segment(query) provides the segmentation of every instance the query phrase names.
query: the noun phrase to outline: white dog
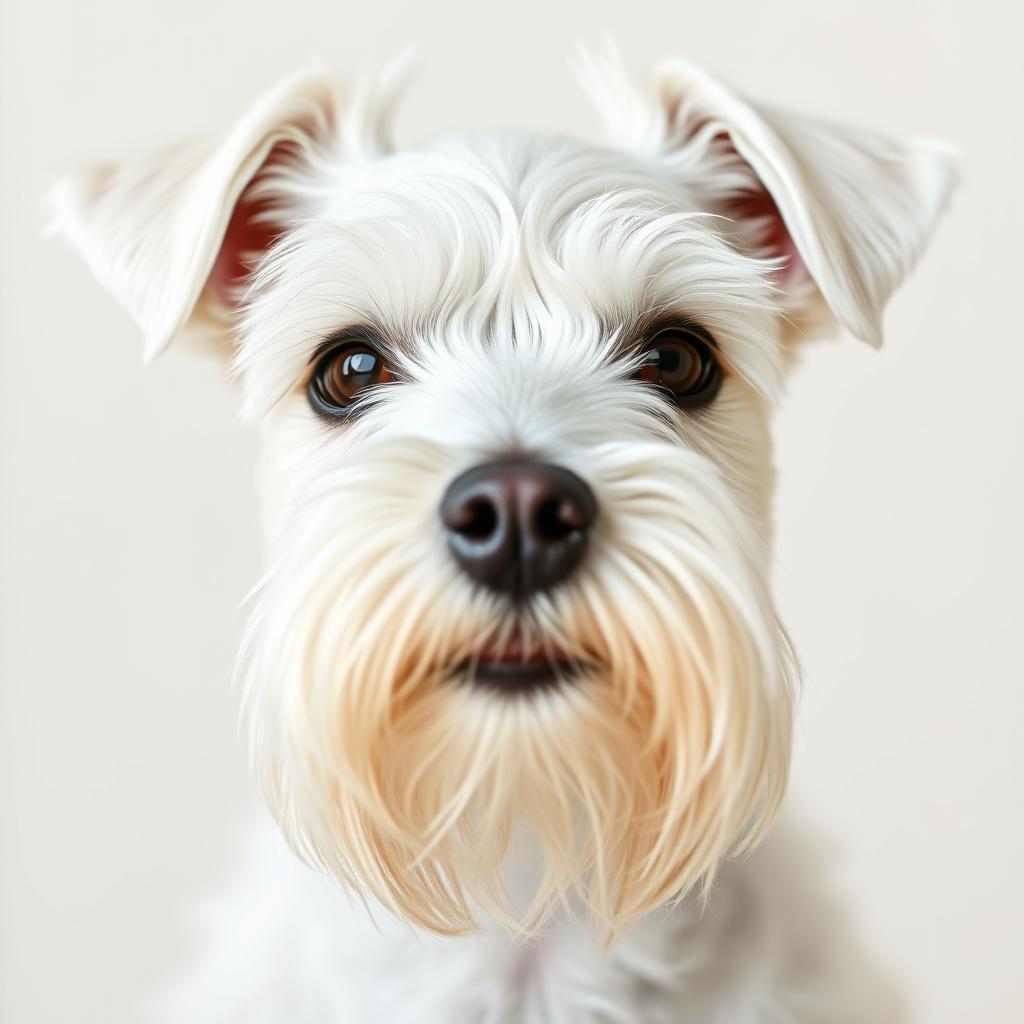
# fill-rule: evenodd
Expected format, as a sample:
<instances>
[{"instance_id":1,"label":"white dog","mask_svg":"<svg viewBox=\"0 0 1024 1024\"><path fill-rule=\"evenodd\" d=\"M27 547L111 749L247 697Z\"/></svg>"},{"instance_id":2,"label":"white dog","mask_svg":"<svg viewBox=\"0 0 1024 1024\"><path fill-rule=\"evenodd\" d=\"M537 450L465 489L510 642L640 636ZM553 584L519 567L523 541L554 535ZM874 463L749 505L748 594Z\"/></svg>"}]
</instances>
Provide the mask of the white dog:
<instances>
[{"instance_id":1,"label":"white dog","mask_svg":"<svg viewBox=\"0 0 1024 1024\"><path fill-rule=\"evenodd\" d=\"M267 846L221 905L207 958L165 1012L175 1022L682 1022L732 1024L893 1020L894 1013L822 911L794 855L777 848L722 866L763 838L785 792L794 697L794 667L770 598L771 413L799 338L835 325L878 345L883 305L920 254L952 186L950 154L935 143L900 142L750 103L698 68L674 59L639 88L612 57L585 60L583 76L607 123L607 144L544 136L480 135L395 152L387 130L399 73L351 89L318 72L294 76L257 103L223 139L94 170L57 189L58 224L143 327L147 360L184 334L220 345L243 383L245 414L262 425L268 561L240 661L252 756L273 814L298 859Z\"/></svg>"}]
</instances>

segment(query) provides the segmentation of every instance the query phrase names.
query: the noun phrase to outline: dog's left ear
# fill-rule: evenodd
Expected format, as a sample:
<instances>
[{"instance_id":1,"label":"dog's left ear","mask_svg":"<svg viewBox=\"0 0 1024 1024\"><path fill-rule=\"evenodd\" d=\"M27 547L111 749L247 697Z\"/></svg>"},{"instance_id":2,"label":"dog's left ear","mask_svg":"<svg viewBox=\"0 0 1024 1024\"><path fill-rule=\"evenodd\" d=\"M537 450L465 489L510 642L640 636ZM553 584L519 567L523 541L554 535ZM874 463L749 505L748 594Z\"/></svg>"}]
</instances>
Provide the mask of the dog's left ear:
<instances>
[{"instance_id":1,"label":"dog's left ear","mask_svg":"<svg viewBox=\"0 0 1024 1024\"><path fill-rule=\"evenodd\" d=\"M82 254L98 278L133 315L145 332L144 359L148 362L182 333L223 348L251 269L282 230L289 196L300 195L314 173L336 156L350 159L373 156L388 149L387 128L392 101L406 64L395 62L376 80L350 93L335 79L317 71L295 74L256 102L218 142L181 145L135 160L95 167L56 185L51 194L54 232L64 233Z\"/></svg>"},{"instance_id":2,"label":"dog's left ear","mask_svg":"<svg viewBox=\"0 0 1024 1024\"><path fill-rule=\"evenodd\" d=\"M882 313L887 300L918 259L944 208L955 179L955 151L935 141L895 139L748 102L706 72L680 59L658 66L645 93L629 82L615 53L607 61L590 57L583 68L585 85L603 111L612 140L629 149L655 157L712 197L733 222L732 232L747 251L781 260L779 282L787 312L811 320L822 298L835 319L857 337L877 346L882 340Z\"/></svg>"}]
</instances>

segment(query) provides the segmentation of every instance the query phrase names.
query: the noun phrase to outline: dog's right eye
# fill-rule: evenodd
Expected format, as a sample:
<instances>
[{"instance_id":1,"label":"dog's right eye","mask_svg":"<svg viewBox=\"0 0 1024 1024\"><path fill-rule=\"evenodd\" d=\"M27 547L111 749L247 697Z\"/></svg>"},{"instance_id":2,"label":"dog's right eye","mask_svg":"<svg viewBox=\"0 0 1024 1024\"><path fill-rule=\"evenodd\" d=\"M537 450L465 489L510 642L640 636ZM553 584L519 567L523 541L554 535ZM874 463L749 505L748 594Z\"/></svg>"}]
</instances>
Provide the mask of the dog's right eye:
<instances>
[{"instance_id":1,"label":"dog's right eye","mask_svg":"<svg viewBox=\"0 0 1024 1024\"><path fill-rule=\"evenodd\" d=\"M358 398L370 388L390 382L393 376L387 360L365 339L354 339L337 344L318 358L307 387L307 397L314 411L326 417L339 418L348 414Z\"/></svg>"}]
</instances>

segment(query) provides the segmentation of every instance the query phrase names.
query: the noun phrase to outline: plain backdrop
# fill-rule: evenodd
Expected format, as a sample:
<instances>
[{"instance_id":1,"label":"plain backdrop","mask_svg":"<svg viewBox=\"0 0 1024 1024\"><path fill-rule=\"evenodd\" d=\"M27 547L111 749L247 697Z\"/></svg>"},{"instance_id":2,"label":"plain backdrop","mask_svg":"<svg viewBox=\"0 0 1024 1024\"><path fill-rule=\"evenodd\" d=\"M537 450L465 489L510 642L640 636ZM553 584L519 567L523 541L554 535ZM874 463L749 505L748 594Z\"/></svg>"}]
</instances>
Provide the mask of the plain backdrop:
<instances>
[{"instance_id":1,"label":"plain backdrop","mask_svg":"<svg viewBox=\"0 0 1024 1024\"><path fill-rule=\"evenodd\" d=\"M504 127L596 132L596 122L567 70L576 42L614 34L636 69L673 53L700 60L759 98L890 131L941 136L963 147L965 181L925 260L891 306L880 354L846 338L808 348L778 419L779 523L777 594L805 670L791 805L827 838L837 885L859 915L863 936L902 980L926 1024L1020 1021L1021 922L1024 575L1024 360L1021 166L1024 86L1019 9L1001 2L829 4L819 0L705 2L525 0L494 7L476 0L281 3L4 0L0 14L2 321L0 360L0 873L0 1021L120 1024L138 1021L137 1000L178 970L188 950L190 902L229 873L232 835L244 808L255 803L236 729L229 679L242 598L259 568L253 435L235 423L236 395L217 364L174 351L143 370L139 332L64 244L43 239L40 195L49 180L82 162L128 154L225 127L257 93L315 54L344 72L372 67L414 41L422 68L398 120L399 139L412 142L436 131Z\"/></svg>"}]
</instances>

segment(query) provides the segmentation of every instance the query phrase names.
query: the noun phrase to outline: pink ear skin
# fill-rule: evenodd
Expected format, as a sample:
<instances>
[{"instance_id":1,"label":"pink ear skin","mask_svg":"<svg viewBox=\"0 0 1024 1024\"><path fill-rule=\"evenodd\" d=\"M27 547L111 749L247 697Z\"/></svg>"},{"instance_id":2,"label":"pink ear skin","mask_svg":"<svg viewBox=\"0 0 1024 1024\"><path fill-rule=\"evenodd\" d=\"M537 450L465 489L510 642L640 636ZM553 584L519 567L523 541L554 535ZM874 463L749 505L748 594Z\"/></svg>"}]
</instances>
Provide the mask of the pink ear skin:
<instances>
[{"instance_id":1,"label":"pink ear skin","mask_svg":"<svg viewBox=\"0 0 1024 1024\"><path fill-rule=\"evenodd\" d=\"M809 282L809 272L792 239L775 202L764 188L742 194L729 201L726 212L740 223L751 225L751 242L758 256L784 260L775 275L776 283L783 294L788 295L795 293Z\"/></svg>"},{"instance_id":2,"label":"pink ear skin","mask_svg":"<svg viewBox=\"0 0 1024 1024\"><path fill-rule=\"evenodd\" d=\"M207 286L222 307L228 309L234 308L255 265L282 233L282 226L272 218L272 199L259 195L258 184L272 171L283 162L295 155L296 145L286 141L276 145L250 184L236 202L217 257L209 276Z\"/></svg>"},{"instance_id":3,"label":"pink ear skin","mask_svg":"<svg viewBox=\"0 0 1024 1024\"><path fill-rule=\"evenodd\" d=\"M744 163L749 170L751 187L726 200L725 212L734 222L734 230L744 247L759 257L781 260L781 264L773 278L783 295L798 295L810 282L810 275L778 207L770 192L760 183L755 170L741 157L727 132L715 133L712 145L718 150ZM707 122L698 122L692 132L699 130Z\"/></svg>"},{"instance_id":4,"label":"pink ear skin","mask_svg":"<svg viewBox=\"0 0 1024 1024\"><path fill-rule=\"evenodd\" d=\"M244 195L236 207L229 223L222 246L210 274L207 285L225 306L230 306L253 268L255 258L267 250L279 233L277 225L257 218L267 205L266 201L249 201Z\"/></svg>"}]
</instances>

